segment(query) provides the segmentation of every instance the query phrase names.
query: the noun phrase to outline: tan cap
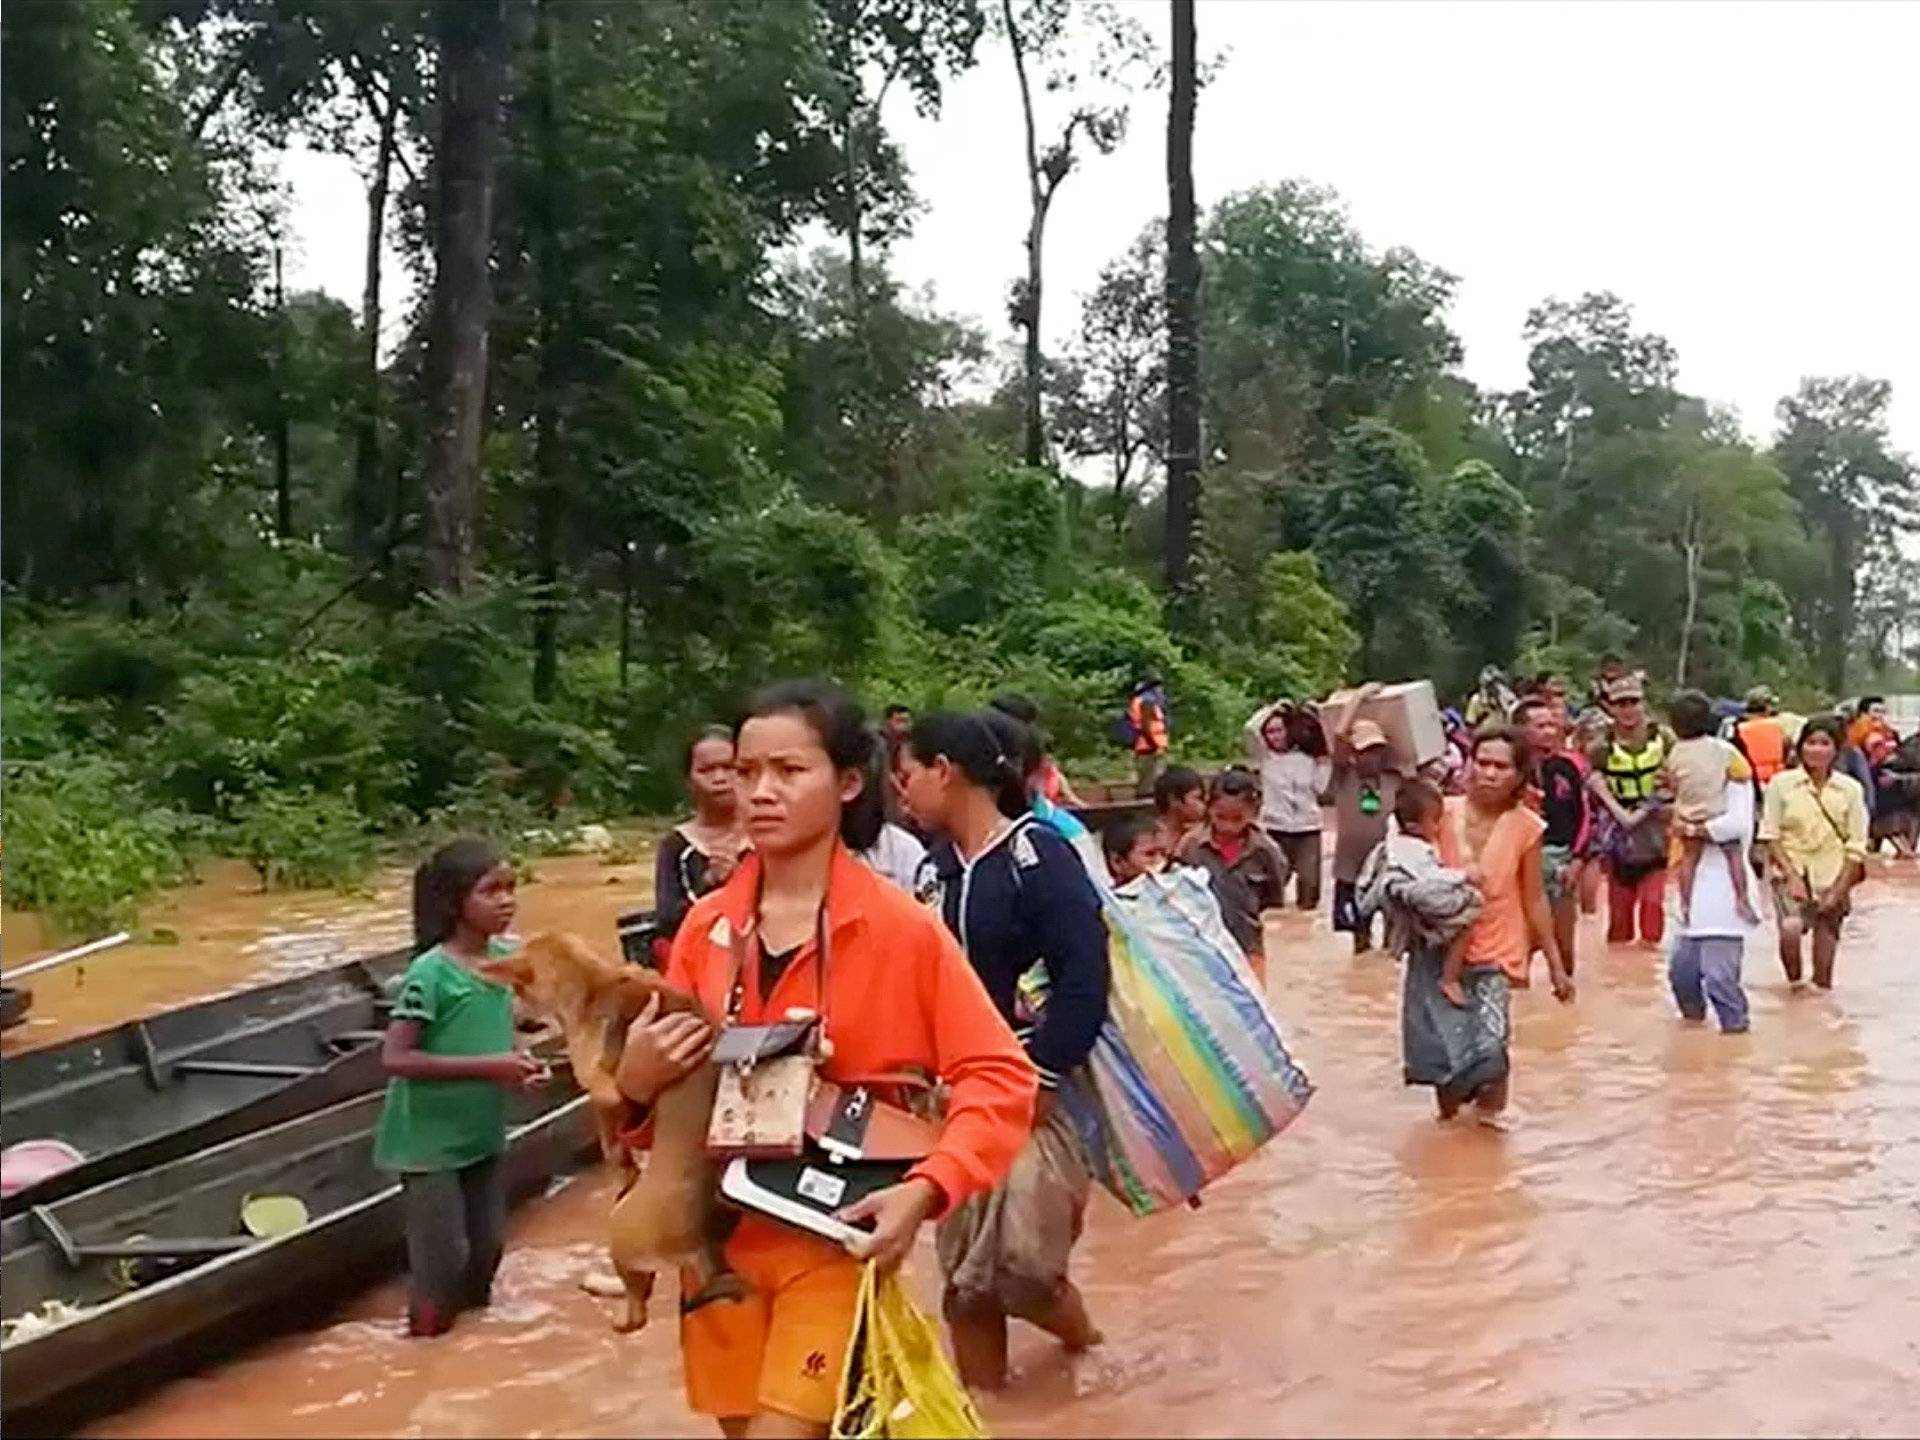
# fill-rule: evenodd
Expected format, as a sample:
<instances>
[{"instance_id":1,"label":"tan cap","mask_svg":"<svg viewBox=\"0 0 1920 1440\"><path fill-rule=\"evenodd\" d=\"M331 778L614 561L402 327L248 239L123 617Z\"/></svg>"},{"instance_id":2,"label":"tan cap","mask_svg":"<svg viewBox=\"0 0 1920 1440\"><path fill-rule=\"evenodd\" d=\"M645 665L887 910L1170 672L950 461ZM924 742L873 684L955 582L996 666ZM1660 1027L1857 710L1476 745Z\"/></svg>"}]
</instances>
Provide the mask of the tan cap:
<instances>
[{"instance_id":1,"label":"tan cap","mask_svg":"<svg viewBox=\"0 0 1920 1440\"><path fill-rule=\"evenodd\" d=\"M1384 746L1389 743L1388 737L1378 722L1363 718L1355 721L1349 735L1349 745L1356 752Z\"/></svg>"},{"instance_id":2,"label":"tan cap","mask_svg":"<svg viewBox=\"0 0 1920 1440\"><path fill-rule=\"evenodd\" d=\"M1620 677L1612 682L1606 687L1605 700L1612 705L1623 702L1644 700L1644 679L1636 673Z\"/></svg>"}]
</instances>

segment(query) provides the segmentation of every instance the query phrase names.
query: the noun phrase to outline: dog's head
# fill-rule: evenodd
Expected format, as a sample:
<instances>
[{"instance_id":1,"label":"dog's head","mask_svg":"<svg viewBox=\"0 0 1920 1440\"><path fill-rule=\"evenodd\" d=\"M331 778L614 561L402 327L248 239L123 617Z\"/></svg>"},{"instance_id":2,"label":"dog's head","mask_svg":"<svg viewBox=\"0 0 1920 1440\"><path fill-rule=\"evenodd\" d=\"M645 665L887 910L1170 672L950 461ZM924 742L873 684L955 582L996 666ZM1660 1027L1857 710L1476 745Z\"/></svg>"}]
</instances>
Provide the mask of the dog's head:
<instances>
[{"instance_id":1,"label":"dog's head","mask_svg":"<svg viewBox=\"0 0 1920 1440\"><path fill-rule=\"evenodd\" d=\"M574 1024L601 1007L608 998L617 995L619 1012L626 1015L637 1014L650 995L659 995L664 1010L688 1008L695 1002L667 986L661 976L647 968L609 959L576 936L565 932L542 932L531 936L516 953L488 965L488 973L513 988L517 1000L533 1013L564 1025Z\"/></svg>"}]
</instances>

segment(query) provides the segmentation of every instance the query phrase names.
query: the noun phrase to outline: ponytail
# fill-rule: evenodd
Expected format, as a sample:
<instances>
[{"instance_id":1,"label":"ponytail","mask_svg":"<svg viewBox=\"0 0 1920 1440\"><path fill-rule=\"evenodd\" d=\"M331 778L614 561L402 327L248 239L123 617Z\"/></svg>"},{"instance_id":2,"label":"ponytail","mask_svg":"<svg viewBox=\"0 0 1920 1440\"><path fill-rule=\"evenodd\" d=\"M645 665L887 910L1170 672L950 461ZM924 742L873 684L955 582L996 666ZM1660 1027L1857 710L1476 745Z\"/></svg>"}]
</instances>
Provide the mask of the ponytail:
<instances>
[{"instance_id":1,"label":"ponytail","mask_svg":"<svg viewBox=\"0 0 1920 1440\"><path fill-rule=\"evenodd\" d=\"M1030 809L1026 786L1026 754L1032 742L1030 730L1002 712L990 710L971 712L941 711L917 719L906 742L916 761L926 766L943 757L971 784L992 794L1001 813L1013 819Z\"/></svg>"}]
</instances>

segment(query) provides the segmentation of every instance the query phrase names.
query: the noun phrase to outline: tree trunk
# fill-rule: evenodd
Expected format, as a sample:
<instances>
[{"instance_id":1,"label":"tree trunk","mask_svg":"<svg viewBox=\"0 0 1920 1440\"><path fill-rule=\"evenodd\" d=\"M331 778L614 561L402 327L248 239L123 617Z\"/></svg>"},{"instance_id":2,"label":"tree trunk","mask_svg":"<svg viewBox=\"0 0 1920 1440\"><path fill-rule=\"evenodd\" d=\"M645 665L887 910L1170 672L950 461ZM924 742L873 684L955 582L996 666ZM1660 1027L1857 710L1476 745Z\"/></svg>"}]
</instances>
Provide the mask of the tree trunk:
<instances>
[{"instance_id":1,"label":"tree trunk","mask_svg":"<svg viewBox=\"0 0 1920 1440\"><path fill-rule=\"evenodd\" d=\"M283 257L280 245L276 242L273 253L276 330L275 398L273 437L276 509L276 533L281 540L291 540L293 532L291 478L288 345L288 328L283 281Z\"/></svg>"},{"instance_id":2,"label":"tree trunk","mask_svg":"<svg viewBox=\"0 0 1920 1440\"><path fill-rule=\"evenodd\" d=\"M634 593L634 543L630 540L622 542L619 565L621 588L621 598L618 628L618 690L623 697L628 691L632 648L631 637L631 615Z\"/></svg>"},{"instance_id":3,"label":"tree trunk","mask_svg":"<svg viewBox=\"0 0 1920 1440\"><path fill-rule=\"evenodd\" d=\"M1172 0L1172 80L1167 149L1168 210L1166 292L1168 331L1168 440L1165 464L1167 490L1165 560L1166 588L1178 615L1191 582L1194 534L1198 510L1200 426L1198 303L1201 276L1195 238L1196 225L1192 157L1197 88L1194 0Z\"/></svg>"},{"instance_id":4,"label":"tree trunk","mask_svg":"<svg viewBox=\"0 0 1920 1440\"><path fill-rule=\"evenodd\" d=\"M536 586L532 688L535 701L551 701L557 685L560 557L559 553L565 501L559 408L563 378L559 344L562 277L557 232L559 151L556 116L556 59L550 0L542 0L537 19L538 83L535 105L540 175L532 212L538 343L535 408L533 541Z\"/></svg>"},{"instance_id":5,"label":"tree trunk","mask_svg":"<svg viewBox=\"0 0 1920 1440\"><path fill-rule=\"evenodd\" d=\"M1032 93L1025 63L1024 43L1009 0L1002 0L1002 14L1016 71L1024 121L1025 159L1029 190L1030 215L1027 239L1027 280L1020 316L1025 326L1023 402L1024 460L1027 465L1037 467L1044 462L1044 437L1041 402L1042 360L1040 333L1042 293L1042 252L1046 214L1051 192L1043 188Z\"/></svg>"},{"instance_id":6,"label":"tree trunk","mask_svg":"<svg viewBox=\"0 0 1920 1440\"><path fill-rule=\"evenodd\" d=\"M1690 655L1691 634L1696 622L1698 606L1700 545L1694 524L1690 517L1687 539L1683 542L1683 553L1686 597L1676 665L1676 686L1683 687L1687 684Z\"/></svg>"},{"instance_id":7,"label":"tree trunk","mask_svg":"<svg viewBox=\"0 0 1920 1440\"><path fill-rule=\"evenodd\" d=\"M395 152L398 105L390 100L378 115L379 135L375 164L368 191L368 214L361 322L365 355L355 436L354 475L349 502L350 551L356 567L366 566L373 557L381 521L382 491L381 385L379 359L381 312L381 263L384 222Z\"/></svg>"},{"instance_id":8,"label":"tree trunk","mask_svg":"<svg viewBox=\"0 0 1920 1440\"><path fill-rule=\"evenodd\" d=\"M1835 515L1831 529L1829 591L1821 649L1822 676L1828 693L1837 697L1846 693L1848 640L1852 632L1856 597L1855 589L1856 543L1851 516L1843 512Z\"/></svg>"},{"instance_id":9,"label":"tree trunk","mask_svg":"<svg viewBox=\"0 0 1920 1440\"><path fill-rule=\"evenodd\" d=\"M863 312L864 276L861 229L863 220L859 190L859 175L856 131L859 121L859 106L850 104L845 119L845 140L843 149L844 183L846 187L846 219L849 261L849 283L851 304L856 317Z\"/></svg>"},{"instance_id":10,"label":"tree trunk","mask_svg":"<svg viewBox=\"0 0 1920 1440\"><path fill-rule=\"evenodd\" d=\"M507 44L505 0L438 0L435 11L439 58L438 83L439 130L436 148L435 269L430 303L425 377L428 429L424 483L429 581L441 593L459 593L470 585L475 573L489 326L493 307L489 268L496 150L500 133Z\"/></svg>"},{"instance_id":11,"label":"tree trunk","mask_svg":"<svg viewBox=\"0 0 1920 1440\"><path fill-rule=\"evenodd\" d=\"M1024 351L1024 392L1023 401L1024 461L1029 467L1040 467L1045 461L1045 443L1042 404L1043 359L1041 343L1042 285L1042 258L1046 217L1046 202L1037 200L1031 216L1027 242L1028 265L1025 314L1026 328Z\"/></svg>"}]
</instances>

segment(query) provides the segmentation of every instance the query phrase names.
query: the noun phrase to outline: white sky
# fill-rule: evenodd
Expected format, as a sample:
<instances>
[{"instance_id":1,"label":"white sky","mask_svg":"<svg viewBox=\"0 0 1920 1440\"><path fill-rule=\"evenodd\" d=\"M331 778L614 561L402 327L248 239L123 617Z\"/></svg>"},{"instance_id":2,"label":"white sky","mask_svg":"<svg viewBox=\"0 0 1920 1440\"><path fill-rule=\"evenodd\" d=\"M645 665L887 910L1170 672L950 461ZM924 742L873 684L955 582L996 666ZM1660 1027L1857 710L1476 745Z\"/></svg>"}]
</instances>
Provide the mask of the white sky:
<instances>
[{"instance_id":1,"label":"white sky","mask_svg":"<svg viewBox=\"0 0 1920 1440\"><path fill-rule=\"evenodd\" d=\"M1482 385L1513 389L1525 380L1522 319L1543 298L1611 288L1677 346L1685 388L1734 407L1760 439L1772 433L1774 403L1805 375L1863 372L1894 381L1894 442L1920 455L1920 81L1920 5L1892 0L1706 0L1702 3L1337 0L1198 0L1200 52L1227 51L1226 67L1200 97L1195 170L1201 208L1236 190L1297 175L1338 189L1373 248L1404 243L1461 278L1450 320L1465 344L1465 373ZM1025 194L1017 93L1006 52L990 42L932 123L890 106L926 209L893 258L898 275L1007 341L1006 283L1023 269ZM1165 96L1140 96L1127 142L1111 157L1090 156L1059 192L1048 233L1048 344L1068 334L1097 271L1164 205ZM287 158L302 253L289 279L358 302L364 210L361 187L343 160L307 154ZM1128 0L1133 13L1164 43L1164 0Z\"/></svg>"}]
</instances>

